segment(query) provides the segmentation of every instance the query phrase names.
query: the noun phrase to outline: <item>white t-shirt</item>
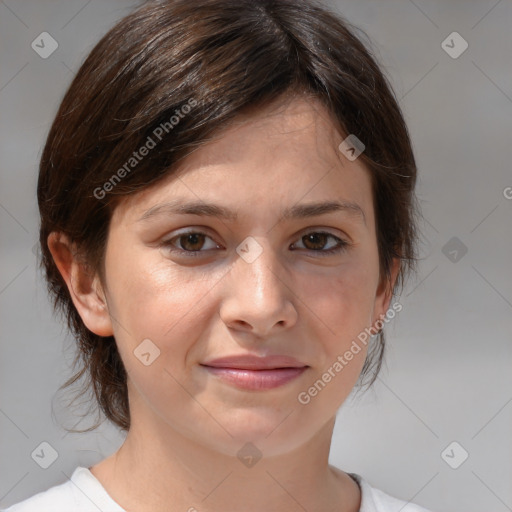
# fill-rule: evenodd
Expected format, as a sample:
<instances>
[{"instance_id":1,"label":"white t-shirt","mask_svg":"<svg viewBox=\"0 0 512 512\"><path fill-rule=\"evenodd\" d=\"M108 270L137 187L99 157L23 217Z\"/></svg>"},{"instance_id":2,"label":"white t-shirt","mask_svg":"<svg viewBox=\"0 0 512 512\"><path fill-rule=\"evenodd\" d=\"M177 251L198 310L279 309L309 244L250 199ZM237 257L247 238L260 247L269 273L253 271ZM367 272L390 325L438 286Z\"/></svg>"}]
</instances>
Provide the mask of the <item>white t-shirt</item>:
<instances>
[{"instance_id":1,"label":"white t-shirt","mask_svg":"<svg viewBox=\"0 0 512 512\"><path fill-rule=\"evenodd\" d=\"M127 512L110 497L102 485L87 467L78 466L71 476L71 480L39 493L25 500L0 511L2 512ZM347 473L358 483L361 490L361 503L360 512L430 512L422 507L394 498L377 489L373 488L360 476L354 473Z\"/></svg>"}]
</instances>

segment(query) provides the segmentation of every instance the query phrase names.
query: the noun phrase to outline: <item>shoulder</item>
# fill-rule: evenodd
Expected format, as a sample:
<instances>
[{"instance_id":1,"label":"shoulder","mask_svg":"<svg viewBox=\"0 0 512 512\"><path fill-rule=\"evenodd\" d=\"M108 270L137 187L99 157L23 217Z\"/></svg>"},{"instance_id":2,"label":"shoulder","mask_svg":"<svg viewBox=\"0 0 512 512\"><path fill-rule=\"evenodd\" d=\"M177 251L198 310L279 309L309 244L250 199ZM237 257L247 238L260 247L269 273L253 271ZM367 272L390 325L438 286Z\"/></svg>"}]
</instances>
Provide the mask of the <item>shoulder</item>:
<instances>
[{"instance_id":1,"label":"shoulder","mask_svg":"<svg viewBox=\"0 0 512 512\"><path fill-rule=\"evenodd\" d=\"M78 466L74 471L70 479L62 484L52 487L47 490L34 495L25 500L15 504L5 509L1 509L0 512L98 512L99 509L103 512L123 512L123 509L118 506L106 493L99 483L88 469Z\"/></svg>"},{"instance_id":2,"label":"shoulder","mask_svg":"<svg viewBox=\"0 0 512 512\"><path fill-rule=\"evenodd\" d=\"M420 506L391 496L378 489L373 487L360 475L353 473L348 473L359 485L361 489L361 499L360 512L432 512Z\"/></svg>"},{"instance_id":3,"label":"shoulder","mask_svg":"<svg viewBox=\"0 0 512 512\"><path fill-rule=\"evenodd\" d=\"M33 512L37 511L44 512L62 512L76 509L77 505L75 501L73 491L71 487L73 484L69 481L41 492L13 505L6 509L2 509L0 512Z\"/></svg>"}]
</instances>

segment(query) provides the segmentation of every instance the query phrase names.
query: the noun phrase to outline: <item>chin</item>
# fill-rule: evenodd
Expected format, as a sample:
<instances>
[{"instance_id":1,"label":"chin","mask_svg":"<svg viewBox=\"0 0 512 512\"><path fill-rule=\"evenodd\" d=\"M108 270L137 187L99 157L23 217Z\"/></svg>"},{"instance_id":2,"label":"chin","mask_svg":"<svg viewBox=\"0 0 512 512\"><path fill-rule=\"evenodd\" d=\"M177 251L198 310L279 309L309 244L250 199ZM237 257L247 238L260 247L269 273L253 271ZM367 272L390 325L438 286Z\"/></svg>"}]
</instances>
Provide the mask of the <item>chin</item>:
<instances>
[{"instance_id":1,"label":"chin","mask_svg":"<svg viewBox=\"0 0 512 512\"><path fill-rule=\"evenodd\" d=\"M286 412L259 408L258 410L244 411L236 411L237 418L230 421L220 419L219 421L231 435L222 436L222 441L216 442L214 448L227 455L236 456L246 453L250 455L253 450L257 456L270 457L290 452L304 444L314 435L313 431L306 431L307 422L301 421L299 426L295 413L290 414L292 409Z\"/></svg>"}]
</instances>

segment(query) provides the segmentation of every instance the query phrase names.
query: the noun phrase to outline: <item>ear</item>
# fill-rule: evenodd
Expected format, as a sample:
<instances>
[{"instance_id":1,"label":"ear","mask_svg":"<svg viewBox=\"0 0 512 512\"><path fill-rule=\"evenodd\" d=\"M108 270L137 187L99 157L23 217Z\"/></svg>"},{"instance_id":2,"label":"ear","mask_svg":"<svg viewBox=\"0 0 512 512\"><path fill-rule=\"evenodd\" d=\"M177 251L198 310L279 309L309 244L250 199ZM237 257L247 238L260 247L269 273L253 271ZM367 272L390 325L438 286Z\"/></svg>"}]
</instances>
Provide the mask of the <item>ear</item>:
<instances>
[{"instance_id":1,"label":"ear","mask_svg":"<svg viewBox=\"0 0 512 512\"><path fill-rule=\"evenodd\" d=\"M75 244L70 243L69 238L62 233L53 232L48 236L47 244L57 267L67 286L73 302L79 314L87 328L94 333L104 337L113 335L113 330L104 292L98 274L92 272L90 268L78 255Z\"/></svg>"},{"instance_id":2,"label":"ear","mask_svg":"<svg viewBox=\"0 0 512 512\"><path fill-rule=\"evenodd\" d=\"M372 321L372 327L380 320L385 317L390 305L390 302L393 294L393 290L400 268L400 258L393 258L390 270L390 279L387 279L386 276L382 276L377 290ZM374 327L375 332L376 331L381 329Z\"/></svg>"}]
</instances>

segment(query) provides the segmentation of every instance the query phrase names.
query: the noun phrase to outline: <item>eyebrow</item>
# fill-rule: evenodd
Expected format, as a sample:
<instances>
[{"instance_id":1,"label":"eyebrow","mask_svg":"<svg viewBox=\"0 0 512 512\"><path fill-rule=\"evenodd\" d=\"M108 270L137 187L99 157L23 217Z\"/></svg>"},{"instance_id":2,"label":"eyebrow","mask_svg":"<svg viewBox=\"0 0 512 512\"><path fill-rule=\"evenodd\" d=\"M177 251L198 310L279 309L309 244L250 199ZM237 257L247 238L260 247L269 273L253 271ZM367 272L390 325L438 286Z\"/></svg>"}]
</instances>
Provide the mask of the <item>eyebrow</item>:
<instances>
[{"instance_id":1,"label":"eyebrow","mask_svg":"<svg viewBox=\"0 0 512 512\"><path fill-rule=\"evenodd\" d=\"M162 214L169 215L175 214L192 215L215 217L235 222L238 217L237 212L215 204L202 201L185 202L179 199L155 205L146 211L136 222L146 221ZM295 205L284 210L280 216L279 221L294 219L308 218L340 211L359 218L366 224L366 219L364 211L358 204L353 202L336 200L332 201L318 202Z\"/></svg>"}]
</instances>

